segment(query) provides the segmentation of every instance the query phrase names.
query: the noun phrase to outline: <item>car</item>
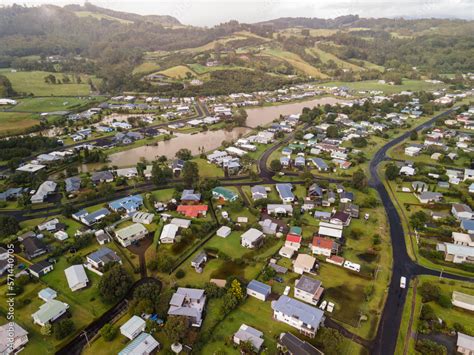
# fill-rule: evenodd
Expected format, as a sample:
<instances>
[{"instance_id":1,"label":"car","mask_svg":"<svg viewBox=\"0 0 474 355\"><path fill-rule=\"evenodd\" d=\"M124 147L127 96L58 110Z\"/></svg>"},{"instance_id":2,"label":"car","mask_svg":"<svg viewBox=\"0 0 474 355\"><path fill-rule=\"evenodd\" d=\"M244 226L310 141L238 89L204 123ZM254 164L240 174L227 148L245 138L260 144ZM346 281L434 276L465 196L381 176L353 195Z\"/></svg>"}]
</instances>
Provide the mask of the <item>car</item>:
<instances>
[{"instance_id":1,"label":"car","mask_svg":"<svg viewBox=\"0 0 474 355\"><path fill-rule=\"evenodd\" d=\"M327 311L330 313L332 313L335 305L333 304L335 303L329 302L327 306Z\"/></svg>"},{"instance_id":2,"label":"car","mask_svg":"<svg viewBox=\"0 0 474 355\"><path fill-rule=\"evenodd\" d=\"M288 296L289 293L291 289L291 286L286 286L283 294L286 296Z\"/></svg>"},{"instance_id":3,"label":"car","mask_svg":"<svg viewBox=\"0 0 474 355\"><path fill-rule=\"evenodd\" d=\"M274 279L276 282L283 283L283 279L280 277L274 277Z\"/></svg>"},{"instance_id":4,"label":"car","mask_svg":"<svg viewBox=\"0 0 474 355\"><path fill-rule=\"evenodd\" d=\"M402 276L400 279L400 288L405 289L406 287L406 277Z\"/></svg>"},{"instance_id":5,"label":"car","mask_svg":"<svg viewBox=\"0 0 474 355\"><path fill-rule=\"evenodd\" d=\"M325 310L327 303L327 301L325 300L320 304L319 308L322 310Z\"/></svg>"}]
</instances>

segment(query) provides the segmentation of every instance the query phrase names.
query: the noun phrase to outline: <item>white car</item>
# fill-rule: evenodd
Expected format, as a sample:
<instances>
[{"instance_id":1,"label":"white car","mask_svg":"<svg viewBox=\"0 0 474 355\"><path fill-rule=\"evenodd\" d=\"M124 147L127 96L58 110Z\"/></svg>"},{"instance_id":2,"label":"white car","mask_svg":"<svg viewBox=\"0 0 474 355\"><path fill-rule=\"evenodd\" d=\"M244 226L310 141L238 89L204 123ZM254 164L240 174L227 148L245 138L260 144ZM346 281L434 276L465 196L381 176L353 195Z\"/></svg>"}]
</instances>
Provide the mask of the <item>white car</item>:
<instances>
[{"instance_id":1,"label":"white car","mask_svg":"<svg viewBox=\"0 0 474 355\"><path fill-rule=\"evenodd\" d=\"M400 280L400 287L403 289L407 288L406 287L406 277L402 276Z\"/></svg>"},{"instance_id":2,"label":"white car","mask_svg":"<svg viewBox=\"0 0 474 355\"><path fill-rule=\"evenodd\" d=\"M323 301L319 307L321 310L325 310L327 303L327 301Z\"/></svg>"},{"instance_id":3,"label":"white car","mask_svg":"<svg viewBox=\"0 0 474 355\"><path fill-rule=\"evenodd\" d=\"M335 303L329 302L327 307L327 311L330 313L332 313L335 305L333 304Z\"/></svg>"},{"instance_id":4,"label":"white car","mask_svg":"<svg viewBox=\"0 0 474 355\"><path fill-rule=\"evenodd\" d=\"M286 296L288 296L289 293L291 289L291 286L286 286L283 294Z\"/></svg>"}]
</instances>

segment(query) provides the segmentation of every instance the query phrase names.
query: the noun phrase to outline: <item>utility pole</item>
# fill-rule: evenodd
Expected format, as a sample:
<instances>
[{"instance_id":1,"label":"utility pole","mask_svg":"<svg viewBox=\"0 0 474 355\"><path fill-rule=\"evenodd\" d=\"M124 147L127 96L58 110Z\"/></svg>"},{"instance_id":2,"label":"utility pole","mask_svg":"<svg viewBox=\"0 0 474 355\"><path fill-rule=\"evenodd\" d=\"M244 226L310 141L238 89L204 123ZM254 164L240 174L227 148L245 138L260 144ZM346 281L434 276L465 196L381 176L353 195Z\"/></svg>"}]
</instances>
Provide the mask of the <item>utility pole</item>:
<instances>
[{"instance_id":1,"label":"utility pole","mask_svg":"<svg viewBox=\"0 0 474 355\"><path fill-rule=\"evenodd\" d=\"M88 346L89 348L90 346L90 345L87 333L85 330L81 333L85 336Z\"/></svg>"},{"instance_id":2,"label":"utility pole","mask_svg":"<svg viewBox=\"0 0 474 355\"><path fill-rule=\"evenodd\" d=\"M442 279L442 275L444 270L444 268L441 268L439 279L440 281Z\"/></svg>"}]
</instances>

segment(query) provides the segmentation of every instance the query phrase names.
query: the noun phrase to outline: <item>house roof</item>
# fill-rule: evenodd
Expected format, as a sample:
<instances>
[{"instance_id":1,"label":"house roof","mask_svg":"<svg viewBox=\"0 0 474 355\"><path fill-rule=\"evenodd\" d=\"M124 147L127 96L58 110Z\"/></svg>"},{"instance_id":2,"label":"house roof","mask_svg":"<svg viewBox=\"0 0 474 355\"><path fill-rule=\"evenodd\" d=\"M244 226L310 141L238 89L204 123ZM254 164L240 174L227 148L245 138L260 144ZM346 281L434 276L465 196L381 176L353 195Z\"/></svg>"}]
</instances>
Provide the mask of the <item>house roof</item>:
<instances>
[{"instance_id":1,"label":"house roof","mask_svg":"<svg viewBox=\"0 0 474 355\"><path fill-rule=\"evenodd\" d=\"M452 296L453 301L456 301L465 303L470 305L474 305L474 296L457 291L453 291Z\"/></svg>"},{"instance_id":2,"label":"house roof","mask_svg":"<svg viewBox=\"0 0 474 355\"><path fill-rule=\"evenodd\" d=\"M312 244L314 247L318 247L324 249L332 249L333 245L333 240L327 238L319 237L314 237L312 243Z\"/></svg>"},{"instance_id":3,"label":"house roof","mask_svg":"<svg viewBox=\"0 0 474 355\"><path fill-rule=\"evenodd\" d=\"M138 209L142 204L143 206L143 197L139 195L133 195L131 196L125 197L111 202L109 203L109 207L114 210L125 209L125 210Z\"/></svg>"},{"instance_id":4,"label":"house roof","mask_svg":"<svg viewBox=\"0 0 474 355\"><path fill-rule=\"evenodd\" d=\"M469 349L471 352L474 351L474 337L468 335L460 332L458 332L457 342L457 346L465 349Z\"/></svg>"},{"instance_id":5,"label":"house roof","mask_svg":"<svg viewBox=\"0 0 474 355\"><path fill-rule=\"evenodd\" d=\"M57 294L58 293L54 290L48 287L43 289L38 292L38 296L43 299L48 299L48 300L56 298Z\"/></svg>"},{"instance_id":6,"label":"house roof","mask_svg":"<svg viewBox=\"0 0 474 355\"><path fill-rule=\"evenodd\" d=\"M116 236L121 239L126 239L135 235L148 232L147 231L147 230L142 224L138 223L134 223L134 224L128 226L117 231L116 232Z\"/></svg>"},{"instance_id":7,"label":"house roof","mask_svg":"<svg viewBox=\"0 0 474 355\"><path fill-rule=\"evenodd\" d=\"M68 284L70 288L74 288L77 284L87 283L89 280L86 274L84 267L81 265L72 265L72 266L64 270L67 280Z\"/></svg>"},{"instance_id":8,"label":"house roof","mask_svg":"<svg viewBox=\"0 0 474 355\"><path fill-rule=\"evenodd\" d=\"M255 185L257 186L252 186L251 189L252 194L256 194L267 195L267 193L265 187L261 185Z\"/></svg>"},{"instance_id":9,"label":"house roof","mask_svg":"<svg viewBox=\"0 0 474 355\"><path fill-rule=\"evenodd\" d=\"M201 194L196 192L193 190L183 190L181 197L181 200L194 201L200 201L201 199Z\"/></svg>"},{"instance_id":10,"label":"house roof","mask_svg":"<svg viewBox=\"0 0 474 355\"><path fill-rule=\"evenodd\" d=\"M143 332L139 335L132 341L122 350L117 354L121 355L146 354L152 353L151 352L160 345L158 341L151 335L147 333Z\"/></svg>"},{"instance_id":11,"label":"house roof","mask_svg":"<svg viewBox=\"0 0 474 355\"><path fill-rule=\"evenodd\" d=\"M244 239L250 241L248 242L253 242L258 240L263 234L261 231L254 228L251 228L241 235L241 239Z\"/></svg>"},{"instance_id":12,"label":"house roof","mask_svg":"<svg viewBox=\"0 0 474 355\"><path fill-rule=\"evenodd\" d=\"M247 289L249 289L256 292L261 294L268 295L271 293L271 286L263 283L256 280L253 280L247 285Z\"/></svg>"},{"instance_id":13,"label":"house roof","mask_svg":"<svg viewBox=\"0 0 474 355\"><path fill-rule=\"evenodd\" d=\"M52 265L51 264L51 263L46 260L43 260L29 266L29 269L34 272L37 273L39 273L44 269Z\"/></svg>"},{"instance_id":14,"label":"house roof","mask_svg":"<svg viewBox=\"0 0 474 355\"><path fill-rule=\"evenodd\" d=\"M133 334L138 330L142 328L146 323L141 317L134 315L126 322L120 327L120 332L123 334Z\"/></svg>"},{"instance_id":15,"label":"house roof","mask_svg":"<svg viewBox=\"0 0 474 355\"><path fill-rule=\"evenodd\" d=\"M15 322L8 322L0 327L0 354L9 354L11 350L12 342L12 334L14 339L20 338L28 334L26 330L20 326ZM15 351L12 352L15 353Z\"/></svg>"},{"instance_id":16,"label":"house roof","mask_svg":"<svg viewBox=\"0 0 474 355\"><path fill-rule=\"evenodd\" d=\"M317 260L313 257L307 254L299 254L294 262L294 267L299 267L307 269L311 269L314 265L316 261Z\"/></svg>"},{"instance_id":17,"label":"house roof","mask_svg":"<svg viewBox=\"0 0 474 355\"><path fill-rule=\"evenodd\" d=\"M177 225L173 224L170 223L170 224L165 225L162 230L160 237L160 240L165 239L173 239L173 241L175 237L179 227Z\"/></svg>"},{"instance_id":18,"label":"house roof","mask_svg":"<svg viewBox=\"0 0 474 355\"><path fill-rule=\"evenodd\" d=\"M288 242L297 243L301 243L302 237L298 235L292 234L288 234L286 238L287 243Z\"/></svg>"},{"instance_id":19,"label":"house roof","mask_svg":"<svg viewBox=\"0 0 474 355\"><path fill-rule=\"evenodd\" d=\"M280 336L279 343L285 347L291 354L300 355L322 355L324 354L309 343L300 339L294 335L290 333L282 333Z\"/></svg>"},{"instance_id":20,"label":"house roof","mask_svg":"<svg viewBox=\"0 0 474 355\"><path fill-rule=\"evenodd\" d=\"M303 275L297 282L295 286L295 288L297 288L304 291L309 293L314 294L317 292L321 285L321 281L317 280L314 279Z\"/></svg>"},{"instance_id":21,"label":"house roof","mask_svg":"<svg viewBox=\"0 0 474 355\"><path fill-rule=\"evenodd\" d=\"M259 350L261 347L264 341L262 332L256 329L245 324L242 324L239 329L233 336L241 341L248 341L252 344L255 349Z\"/></svg>"},{"instance_id":22,"label":"house roof","mask_svg":"<svg viewBox=\"0 0 474 355\"><path fill-rule=\"evenodd\" d=\"M232 200L236 198L237 196L237 194L230 190L223 187L215 187L212 191L213 193L225 199L226 200Z\"/></svg>"},{"instance_id":23,"label":"house roof","mask_svg":"<svg viewBox=\"0 0 474 355\"><path fill-rule=\"evenodd\" d=\"M37 319L42 323L48 323L52 319L56 317L56 316L64 311L69 308L68 304L53 299L48 301L40 306L39 310L31 315L36 319Z\"/></svg>"},{"instance_id":24,"label":"house roof","mask_svg":"<svg viewBox=\"0 0 474 355\"><path fill-rule=\"evenodd\" d=\"M316 307L313 307L304 303L284 295L281 295L277 301L273 301L271 306L274 311L279 312L291 317L298 319L304 323L310 326L314 329L318 328L324 317L324 312Z\"/></svg>"},{"instance_id":25,"label":"house roof","mask_svg":"<svg viewBox=\"0 0 474 355\"><path fill-rule=\"evenodd\" d=\"M350 216L349 214L341 211L338 211L334 213L334 215L330 218L339 220L344 223L345 223L349 220Z\"/></svg>"},{"instance_id":26,"label":"house roof","mask_svg":"<svg viewBox=\"0 0 474 355\"><path fill-rule=\"evenodd\" d=\"M208 211L208 206L206 205L179 205L177 208L177 212L183 213L185 215L189 217L196 217L200 214Z\"/></svg>"},{"instance_id":27,"label":"house roof","mask_svg":"<svg viewBox=\"0 0 474 355\"><path fill-rule=\"evenodd\" d=\"M106 264L110 262L119 262L122 260L121 259L114 251L107 247L103 247L98 250L88 255L87 257L97 263L103 262L102 263Z\"/></svg>"},{"instance_id":28,"label":"house roof","mask_svg":"<svg viewBox=\"0 0 474 355\"><path fill-rule=\"evenodd\" d=\"M294 195L292 191L292 185L287 183L283 183L285 184L278 184L277 183L276 188L279 194L282 199L294 198Z\"/></svg>"},{"instance_id":29,"label":"house roof","mask_svg":"<svg viewBox=\"0 0 474 355\"><path fill-rule=\"evenodd\" d=\"M29 237L25 239L22 242L25 248L26 253L30 255L32 255L39 251L44 249L45 247L42 241L35 237Z\"/></svg>"}]
</instances>

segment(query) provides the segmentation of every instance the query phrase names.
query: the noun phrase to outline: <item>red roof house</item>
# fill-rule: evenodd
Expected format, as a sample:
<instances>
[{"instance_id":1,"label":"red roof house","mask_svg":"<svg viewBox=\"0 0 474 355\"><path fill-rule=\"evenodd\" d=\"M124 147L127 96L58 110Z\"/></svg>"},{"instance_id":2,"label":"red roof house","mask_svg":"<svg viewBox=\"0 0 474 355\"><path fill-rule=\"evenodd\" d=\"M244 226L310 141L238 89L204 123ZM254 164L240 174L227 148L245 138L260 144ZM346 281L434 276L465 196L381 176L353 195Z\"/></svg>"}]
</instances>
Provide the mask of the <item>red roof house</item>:
<instances>
[{"instance_id":1,"label":"red roof house","mask_svg":"<svg viewBox=\"0 0 474 355\"><path fill-rule=\"evenodd\" d=\"M302 237L298 235L294 234L288 234L286 238L285 245L285 246L293 249L297 251L301 246Z\"/></svg>"},{"instance_id":2,"label":"red roof house","mask_svg":"<svg viewBox=\"0 0 474 355\"><path fill-rule=\"evenodd\" d=\"M177 212L181 213L187 217L194 218L200 216L204 216L206 215L208 210L208 206L206 205L179 205L177 208Z\"/></svg>"}]
</instances>

